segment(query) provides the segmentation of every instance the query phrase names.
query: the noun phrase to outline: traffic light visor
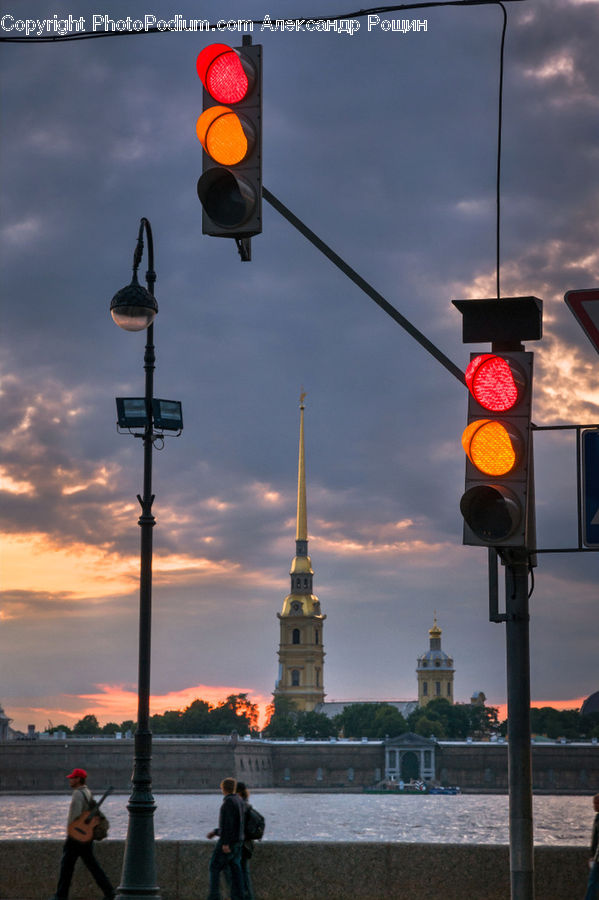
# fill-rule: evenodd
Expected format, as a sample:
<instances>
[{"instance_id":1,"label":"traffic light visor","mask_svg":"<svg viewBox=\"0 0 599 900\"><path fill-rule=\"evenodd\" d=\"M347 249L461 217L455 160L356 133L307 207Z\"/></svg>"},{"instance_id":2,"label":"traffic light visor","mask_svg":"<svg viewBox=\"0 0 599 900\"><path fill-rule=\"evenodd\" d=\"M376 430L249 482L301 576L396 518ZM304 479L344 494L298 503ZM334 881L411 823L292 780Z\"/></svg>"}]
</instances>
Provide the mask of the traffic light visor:
<instances>
[{"instance_id":1,"label":"traffic light visor","mask_svg":"<svg viewBox=\"0 0 599 900\"><path fill-rule=\"evenodd\" d=\"M205 151L219 164L229 166L238 164L247 156L249 147L248 136L238 115L228 108L223 106L215 106L207 109L198 118L196 128L197 135ZM249 123L246 127L250 130Z\"/></svg>"},{"instance_id":2,"label":"traffic light visor","mask_svg":"<svg viewBox=\"0 0 599 900\"><path fill-rule=\"evenodd\" d=\"M205 88L214 99L221 103L237 103L245 98L251 88L251 72L248 62L244 63L236 51L227 45L221 44L211 44L200 52L197 58L196 66L198 74Z\"/></svg>"},{"instance_id":3,"label":"traffic light visor","mask_svg":"<svg viewBox=\"0 0 599 900\"><path fill-rule=\"evenodd\" d=\"M462 437L462 445L471 462L475 465L478 470L487 475L499 476L508 474L514 467L521 455L522 442L517 430L510 425L496 420L482 419L470 423L464 431Z\"/></svg>"},{"instance_id":4,"label":"traffic light visor","mask_svg":"<svg viewBox=\"0 0 599 900\"><path fill-rule=\"evenodd\" d=\"M481 406L491 412L502 412L510 410L519 402L523 395L525 386L525 376L519 366L512 360L493 354L483 354L472 359L465 372L466 383L472 395Z\"/></svg>"}]
</instances>

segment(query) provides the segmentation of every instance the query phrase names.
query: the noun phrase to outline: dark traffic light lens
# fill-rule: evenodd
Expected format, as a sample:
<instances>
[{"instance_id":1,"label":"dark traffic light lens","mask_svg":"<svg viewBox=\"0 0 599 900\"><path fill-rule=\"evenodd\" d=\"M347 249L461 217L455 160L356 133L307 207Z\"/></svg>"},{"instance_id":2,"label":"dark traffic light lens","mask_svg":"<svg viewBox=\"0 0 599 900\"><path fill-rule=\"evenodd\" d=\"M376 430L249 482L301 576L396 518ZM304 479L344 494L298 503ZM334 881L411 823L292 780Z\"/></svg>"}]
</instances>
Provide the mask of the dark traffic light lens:
<instances>
[{"instance_id":1,"label":"dark traffic light lens","mask_svg":"<svg viewBox=\"0 0 599 900\"><path fill-rule=\"evenodd\" d=\"M511 491L500 486L479 485L471 488L465 492L460 501L460 509L465 520L474 533L482 540L491 542L504 540L509 537L521 521L522 513L519 501Z\"/></svg>"},{"instance_id":2,"label":"dark traffic light lens","mask_svg":"<svg viewBox=\"0 0 599 900\"><path fill-rule=\"evenodd\" d=\"M254 210L256 203L256 195L250 185L241 178L224 168L215 168L207 170L200 178L197 187L198 196L207 215L218 225L222 227L236 227L241 225L247 220Z\"/></svg>"}]
</instances>

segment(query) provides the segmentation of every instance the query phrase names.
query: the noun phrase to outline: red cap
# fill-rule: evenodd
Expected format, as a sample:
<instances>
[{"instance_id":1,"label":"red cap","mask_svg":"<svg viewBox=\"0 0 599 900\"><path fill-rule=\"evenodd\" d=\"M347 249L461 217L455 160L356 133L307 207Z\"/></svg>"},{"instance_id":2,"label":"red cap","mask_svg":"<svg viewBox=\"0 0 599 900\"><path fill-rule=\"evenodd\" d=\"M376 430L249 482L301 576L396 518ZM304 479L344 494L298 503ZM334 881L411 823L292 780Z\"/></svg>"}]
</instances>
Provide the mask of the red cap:
<instances>
[{"instance_id":1,"label":"red cap","mask_svg":"<svg viewBox=\"0 0 599 900\"><path fill-rule=\"evenodd\" d=\"M84 769L80 768L74 768L70 774L66 776L68 779L75 778L87 778L87 773Z\"/></svg>"}]
</instances>

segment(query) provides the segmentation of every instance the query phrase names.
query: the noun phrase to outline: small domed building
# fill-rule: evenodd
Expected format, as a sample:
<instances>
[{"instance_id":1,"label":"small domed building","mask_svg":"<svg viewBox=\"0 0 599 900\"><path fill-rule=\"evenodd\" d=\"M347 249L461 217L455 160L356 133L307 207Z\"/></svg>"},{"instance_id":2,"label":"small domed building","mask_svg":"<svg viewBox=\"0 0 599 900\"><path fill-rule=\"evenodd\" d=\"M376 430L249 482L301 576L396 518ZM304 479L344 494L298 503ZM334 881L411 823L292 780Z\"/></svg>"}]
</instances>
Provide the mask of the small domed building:
<instances>
[{"instance_id":1,"label":"small domed building","mask_svg":"<svg viewBox=\"0 0 599 900\"><path fill-rule=\"evenodd\" d=\"M430 700L443 697L453 704L454 700L454 677L455 671L452 658L441 649L441 639L442 629L438 626L435 612L433 627L429 631L430 646L428 651L418 658L417 665L418 695L418 705L423 708Z\"/></svg>"}]
</instances>

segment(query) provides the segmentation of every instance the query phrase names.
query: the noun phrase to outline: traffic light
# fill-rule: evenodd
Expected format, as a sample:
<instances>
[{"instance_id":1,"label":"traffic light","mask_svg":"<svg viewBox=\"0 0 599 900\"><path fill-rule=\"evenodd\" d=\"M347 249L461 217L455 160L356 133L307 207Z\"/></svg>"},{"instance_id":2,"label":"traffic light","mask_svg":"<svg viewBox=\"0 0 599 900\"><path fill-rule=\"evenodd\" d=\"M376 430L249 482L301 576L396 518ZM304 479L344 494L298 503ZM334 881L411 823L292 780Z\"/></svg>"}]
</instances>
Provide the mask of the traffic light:
<instances>
[{"instance_id":1,"label":"traffic light","mask_svg":"<svg viewBox=\"0 0 599 900\"><path fill-rule=\"evenodd\" d=\"M196 131L203 148L203 173L197 183L197 192L203 208L203 234L241 239L261 233L262 165L262 46L245 44L240 48L233 48L216 42L203 49L198 56L196 64L198 74L204 86L203 97L203 111L197 122Z\"/></svg>"},{"instance_id":2,"label":"traffic light","mask_svg":"<svg viewBox=\"0 0 599 900\"><path fill-rule=\"evenodd\" d=\"M532 474L531 417L533 353L524 351L472 354L465 376L469 392L468 423L462 435L462 444L467 455L465 490L460 502L460 509L464 518L464 543L469 545L520 548L527 547L529 537L533 539L531 526L529 535L529 517L533 514L534 502L531 496Z\"/></svg>"}]
</instances>

